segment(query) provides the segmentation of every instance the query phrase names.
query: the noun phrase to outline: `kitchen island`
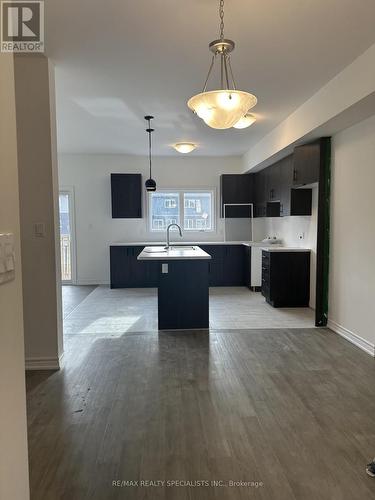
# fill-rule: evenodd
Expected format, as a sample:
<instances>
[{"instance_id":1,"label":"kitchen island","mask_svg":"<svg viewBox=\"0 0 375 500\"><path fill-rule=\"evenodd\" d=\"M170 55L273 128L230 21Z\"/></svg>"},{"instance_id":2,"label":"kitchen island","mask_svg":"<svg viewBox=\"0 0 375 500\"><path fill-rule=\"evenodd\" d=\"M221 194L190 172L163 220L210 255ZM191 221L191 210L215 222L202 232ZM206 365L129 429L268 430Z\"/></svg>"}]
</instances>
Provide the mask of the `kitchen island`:
<instances>
[{"instance_id":1,"label":"kitchen island","mask_svg":"<svg viewBox=\"0 0 375 500\"><path fill-rule=\"evenodd\" d=\"M209 329L209 262L212 256L197 246L182 246L166 248L149 246L144 248L136 259L140 261L152 262L156 261L158 265L158 330L199 329Z\"/></svg>"}]
</instances>

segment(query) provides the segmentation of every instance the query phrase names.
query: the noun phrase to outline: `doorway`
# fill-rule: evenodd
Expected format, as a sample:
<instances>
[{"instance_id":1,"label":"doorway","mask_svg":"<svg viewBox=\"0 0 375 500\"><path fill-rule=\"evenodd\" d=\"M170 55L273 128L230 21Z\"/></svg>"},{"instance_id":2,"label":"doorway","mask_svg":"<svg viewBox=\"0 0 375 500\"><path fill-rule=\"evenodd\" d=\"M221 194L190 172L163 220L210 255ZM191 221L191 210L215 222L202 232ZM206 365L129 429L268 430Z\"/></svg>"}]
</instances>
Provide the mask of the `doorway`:
<instances>
[{"instance_id":1,"label":"doorway","mask_svg":"<svg viewBox=\"0 0 375 500\"><path fill-rule=\"evenodd\" d=\"M76 284L76 271L75 248L74 206L74 193L73 188L66 188L59 191L59 214L60 236L61 264L61 278L62 284Z\"/></svg>"}]
</instances>

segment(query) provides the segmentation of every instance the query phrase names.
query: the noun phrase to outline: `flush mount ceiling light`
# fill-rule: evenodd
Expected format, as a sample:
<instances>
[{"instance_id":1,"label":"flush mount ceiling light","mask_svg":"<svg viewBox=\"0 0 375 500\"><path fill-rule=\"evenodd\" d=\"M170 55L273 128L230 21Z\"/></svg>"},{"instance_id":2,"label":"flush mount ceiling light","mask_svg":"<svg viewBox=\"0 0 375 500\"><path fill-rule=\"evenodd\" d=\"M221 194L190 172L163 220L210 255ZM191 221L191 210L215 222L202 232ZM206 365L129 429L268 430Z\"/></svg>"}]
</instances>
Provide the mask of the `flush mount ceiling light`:
<instances>
[{"instance_id":1,"label":"flush mount ceiling light","mask_svg":"<svg viewBox=\"0 0 375 500\"><path fill-rule=\"evenodd\" d=\"M216 129L225 129L233 127L241 118L245 116L250 109L256 105L258 99L254 95L244 91L237 90L231 66L230 53L235 49L235 43L231 40L224 38L224 0L220 0L219 6L220 26L220 39L212 41L209 45L209 49L213 54L211 63L205 83L202 92L190 98L188 102L188 107L192 110L209 126ZM221 82L219 90L207 91L207 85L217 57L220 59L220 64Z\"/></svg>"},{"instance_id":2,"label":"flush mount ceiling light","mask_svg":"<svg viewBox=\"0 0 375 500\"><path fill-rule=\"evenodd\" d=\"M196 149L197 145L193 143L183 142L179 143L177 143L173 146L176 151L180 153L185 154L189 153Z\"/></svg>"},{"instance_id":3,"label":"flush mount ceiling light","mask_svg":"<svg viewBox=\"0 0 375 500\"><path fill-rule=\"evenodd\" d=\"M155 117L147 115L149 116L145 116L145 120L148 121L148 127L146 130L149 136L149 179L146 180L145 185L147 191L156 191L156 182L152 177L152 141L151 136L152 138L152 133L155 130L151 128L151 120Z\"/></svg>"},{"instance_id":4,"label":"flush mount ceiling light","mask_svg":"<svg viewBox=\"0 0 375 500\"><path fill-rule=\"evenodd\" d=\"M256 118L253 114L249 113L246 114L246 115L241 118L240 119L238 122L233 125L234 128L239 129L243 129L248 127L253 124L256 120Z\"/></svg>"}]
</instances>

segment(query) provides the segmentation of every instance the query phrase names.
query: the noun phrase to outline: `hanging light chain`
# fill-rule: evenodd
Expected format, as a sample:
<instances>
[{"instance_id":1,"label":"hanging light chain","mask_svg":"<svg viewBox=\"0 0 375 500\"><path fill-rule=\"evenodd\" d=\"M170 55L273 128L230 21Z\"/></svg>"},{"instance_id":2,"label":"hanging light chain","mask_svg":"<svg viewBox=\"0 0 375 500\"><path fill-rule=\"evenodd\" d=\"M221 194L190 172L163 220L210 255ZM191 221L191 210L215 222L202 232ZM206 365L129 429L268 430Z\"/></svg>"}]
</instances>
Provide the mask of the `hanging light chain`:
<instances>
[{"instance_id":1,"label":"hanging light chain","mask_svg":"<svg viewBox=\"0 0 375 500\"><path fill-rule=\"evenodd\" d=\"M220 0L219 8L220 24L220 39L223 40L224 38L224 0Z\"/></svg>"}]
</instances>

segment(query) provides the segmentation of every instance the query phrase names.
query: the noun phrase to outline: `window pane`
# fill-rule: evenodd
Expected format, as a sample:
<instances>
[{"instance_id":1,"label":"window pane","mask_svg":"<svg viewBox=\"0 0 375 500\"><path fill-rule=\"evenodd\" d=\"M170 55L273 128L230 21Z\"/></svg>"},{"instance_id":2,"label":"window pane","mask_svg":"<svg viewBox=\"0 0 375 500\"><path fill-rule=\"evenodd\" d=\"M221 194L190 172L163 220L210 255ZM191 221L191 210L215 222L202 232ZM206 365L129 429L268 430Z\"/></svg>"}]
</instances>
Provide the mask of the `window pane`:
<instances>
[{"instance_id":1,"label":"window pane","mask_svg":"<svg viewBox=\"0 0 375 500\"><path fill-rule=\"evenodd\" d=\"M190 193L184 193L184 230L212 230L212 193L198 192L192 192Z\"/></svg>"},{"instance_id":2,"label":"window pane","mask_svg":"<svg viewBox=\"0 0 375 500\"><path fill-rule=\"evenodd\" d=\"M150 198L150 208L151 230L157 231L158 230L165 230L169 224L175 223L179 224L180 220L179 193L159 193L151 193Z\"/></svg>"},{"instance_id":3,"label":"window pane","mask_svg":"<svg viewBox=\"0 0 375 500\"><path fill-rule=\"evenodd\" d=\"M71 281L72 277L72 252L71 231L70 224L69 201L69 195L64 193L59 193L59 207L60 229L60 236L61 258L61 265L62 281Z\"/></svg>"}]
</instances>

